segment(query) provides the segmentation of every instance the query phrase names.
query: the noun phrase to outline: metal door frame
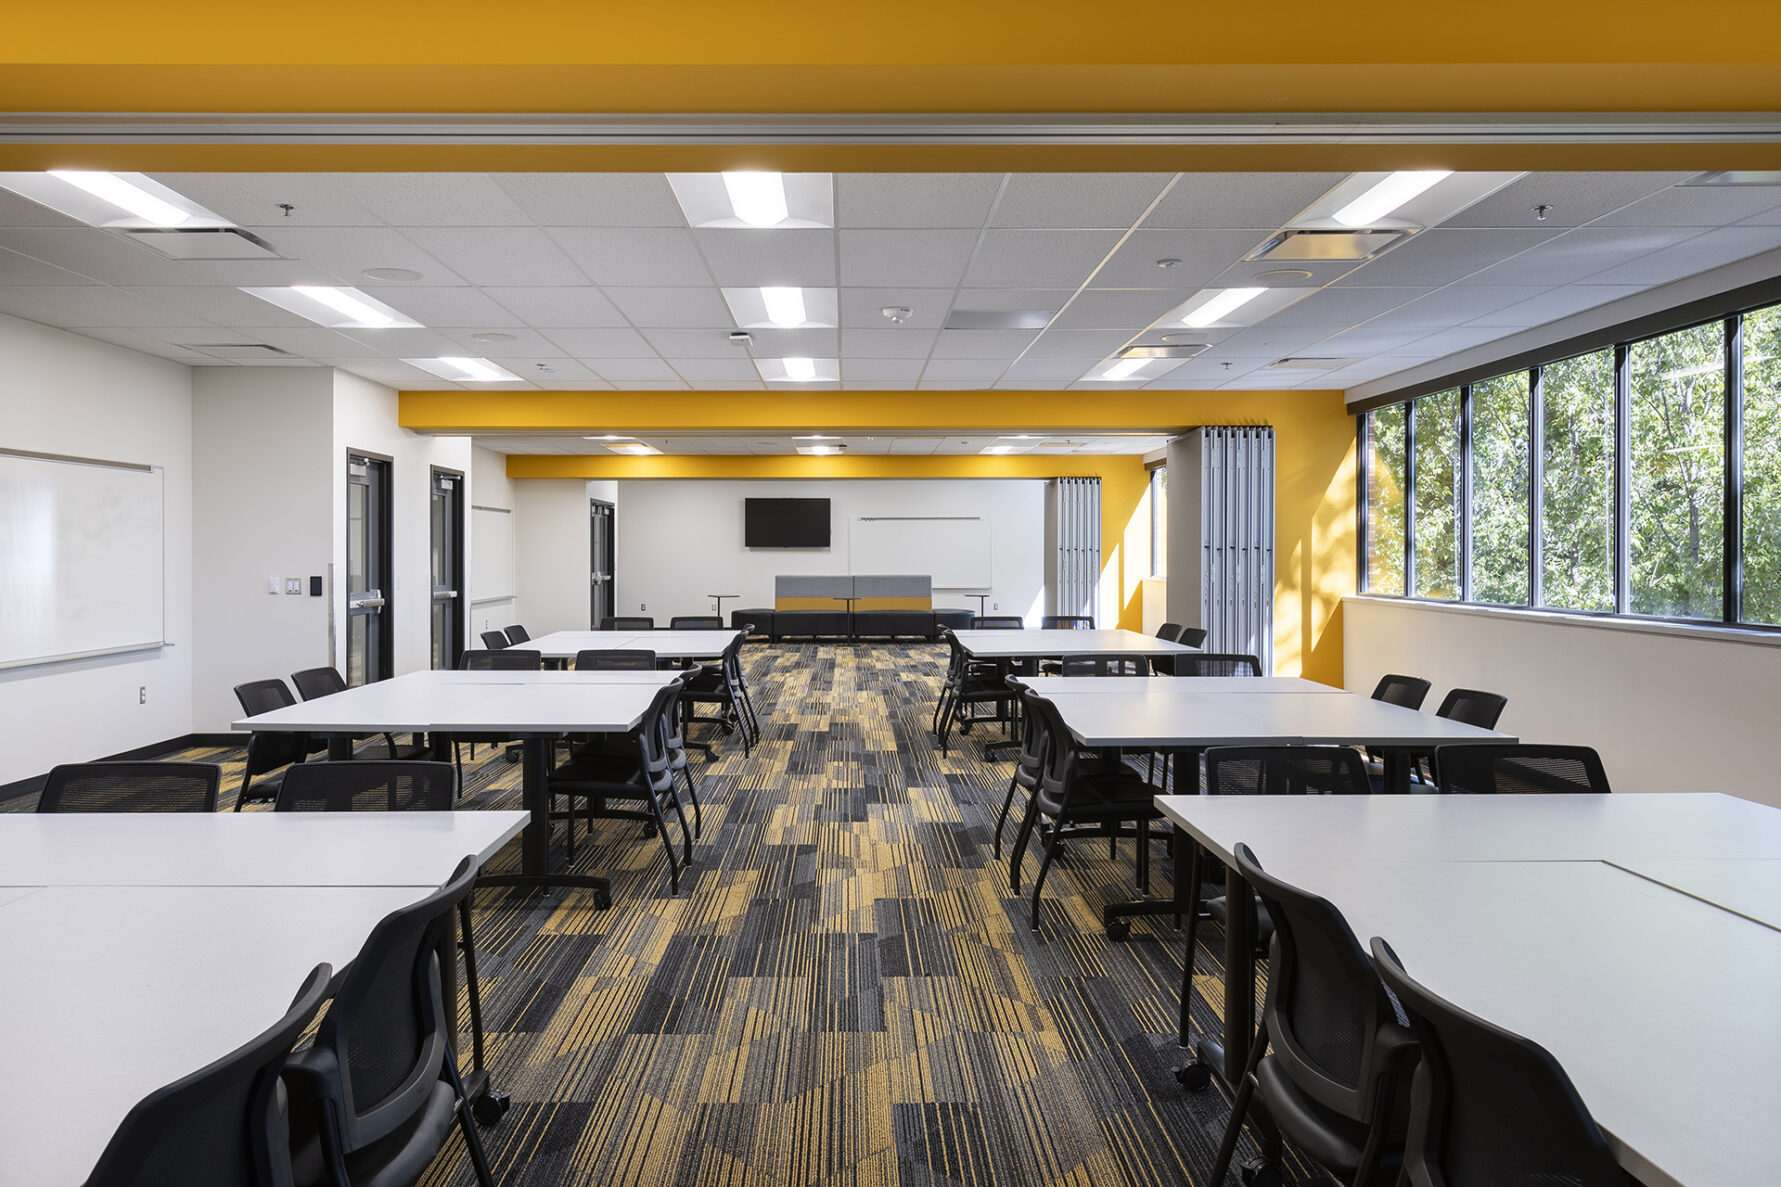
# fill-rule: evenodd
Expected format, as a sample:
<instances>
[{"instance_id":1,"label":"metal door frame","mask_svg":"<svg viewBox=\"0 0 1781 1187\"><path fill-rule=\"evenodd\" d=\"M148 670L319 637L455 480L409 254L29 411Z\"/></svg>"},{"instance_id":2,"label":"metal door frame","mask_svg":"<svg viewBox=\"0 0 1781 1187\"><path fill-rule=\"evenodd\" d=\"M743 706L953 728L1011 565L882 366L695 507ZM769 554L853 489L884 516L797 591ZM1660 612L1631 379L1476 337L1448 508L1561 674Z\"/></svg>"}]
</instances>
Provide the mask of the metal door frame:
<instances>
[{"instance_id":1,"label":"metal door frame","mask_svg":"<svg viewBox=\"0 0 1781 1187\"><path fill-rule=\"evenodd\" d=\"M590 573L589 629L598 629L600 617L597 604L598 587L593 578L599 558L595 555L597 540L594 524L604 509L607 526L607 562L608 614L616 615L619 604L617 597L616 554L616 504L610 501L590 498L590 553L589 557Z\"/></svg>"},{"instance_id":2,"label":"metal door frame","mask_svg":"<svg viewBox=\"0 0 1781 1187\"><path fill-rule=\"evenodd\" d=\"M350 672L351 618L377 614L377 644L374 648L375 670L368 664L367 683L388 679L394 674L394 630L393 519L394 459L389 456L350 447L346 452L347 514L350 521L350 487L355 484L352 466L362 463L369 467L365 485L371 493L368 497L367 531L370 537L367 550L368 569L375 562L380 581L387 581L389 588L367 586L377 592L376 605L354 608L350 588L350 563L343 565L344 618L347 647L343 666ZM343 531L343 544L350 532Z\"/></svg>"},{"instance_id":3,"label":"metal door frame","mask_svg":"<svg viewBox=\"0 0 1781 1187\"><path fill-rule=\"evenodd\" d=\"M446 653L443 666L447 669L455 669L466 642L467 611L465 550L466 538L466 492L464 472L432 465L429 469L429 542L431 546L432 516L432 500L438 493L439 479L449 479L454 483L449 501L452 511L449 528L452 548L448 575L450 587L430 586L430 600L438 601L441 588L450 588L448 601ZM431 602L429 608L429 637L431 632ZM429 584L432 576L429 556Z\"/></svg>"}]
</instances>

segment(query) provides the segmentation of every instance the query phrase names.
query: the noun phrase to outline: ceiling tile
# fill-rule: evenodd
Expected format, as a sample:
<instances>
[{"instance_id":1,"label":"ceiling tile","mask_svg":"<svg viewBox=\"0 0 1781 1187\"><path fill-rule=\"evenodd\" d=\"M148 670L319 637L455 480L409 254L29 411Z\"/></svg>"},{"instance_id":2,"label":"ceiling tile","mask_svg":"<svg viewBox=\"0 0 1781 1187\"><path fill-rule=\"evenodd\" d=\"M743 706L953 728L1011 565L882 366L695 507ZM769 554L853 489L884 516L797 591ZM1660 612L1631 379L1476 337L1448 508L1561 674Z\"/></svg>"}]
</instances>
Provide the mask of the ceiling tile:
<instances>
[{"instance_id":1,"label":"ceiling tile","mask_svg":"<svg viewBox=\"0 0 1781 1187\"><path fill-rule=\"evenodd\" d=\"M839 331L832 328L808 328L804 329L752 329L753 341L749 351L757 358L806 357L817 358L836 358L839 353Z\"/></svg>"},{"instance_id":2,"label":"ceiling tile","mask_svg":"<svg viewBox=\"0 0 1781 1187\"><path fill-rule=\"evenodd\" d=\"M1167 289L1176 290L1200 288L1237 262L1270 235L1267 229L1160 230L1143 229L1133 233L1090 282L1097 288ZM1157 266L1158 259L1175 259L1181 262L1166 268Z\"/></svg>"},{"instance_id":3,"label":"ceiling tile","mask_svg":"<svg viewBox=\"0 0 1781 1187\"><path fill-rule=\"evenodd\" d=\"M438 332L455 345L449 354L478 356L493 359L562 357L571 353L557 341L558 331L542 332L527 328L512 328L501 332L513 335L513 341L479 341L472 336L476 331L464 329L446 329ZM375 343L380 340L372 336L380 331L360 332L366 339Z\"/></svg>"},{"instance_id":4,"label":"ceiling tile","mask_svg":"<svg viewBox=\"0 0 1781 1187\"><path fill-rule=\"evenodd\" d=\"M1444 227L1576 227L1687 178L1690 174L1646 172L1620 173L1576 172L1533 172L1444 221ZM1544 204L1550 207L1544 220L1538 219L1534 207Z\"/></svg>"},{"instance_id":5,"label":"ceiling tile","mask_svg":"<svg viewBox=\"0 0 1781 1187\"><path fill-rule=\"evenodd\" d=\"M532 220L543 227L686 227L685 217L663 173L560 173L526 174L496 174L493 179Z\"/></svg>"},{"instance_id":6,"label":"ceiling tile","mask_svg":"<svg viewBox=\"0 0 1781 1187\"><path fill-rule=\"evenodd\" d=\"M548 232L582 271L599 286L705 286L713 282L689 231L670 228L561 228Z\"/></svg>"},{"instance_id":7,"label":"ceiling tile","mask_svg":"<svg viewBox=\"0 0 1781 1187\"><path fill-rule=\"evenodd\" d=\"M1188 173L1182 175L1143 225L1154 228L1234 228L1260 226L1280 227L1348 176L1344 173L1310 174L1236 173Z\"/></svg>"},{"instance_id":8,"label":"ceiling tile","mask_svg":"<svg viewBox=\"0 0 1781 1187\"><path fill-rule=\"evenodd\" d=\"M84 278L110 284L180 284L205 283L207 279L189 263L173 260L113 232L92 228L70 229L25 229L0 230L0 246L61 267Z\"/></svg>"},{"instance_id":9,"label":"ceiling tile","mask_svg":"<svg viewBox=\"0 0 1781 1187\"><path fill-rule=\"evenodd\" d=\"M1072 288L959 288L952 307L954 311L982 311L989 312L1040 311L1055 312L1063 308L1077 290Z\"/></svg>"},{"instance_id":10,"label":"ceiling tile","mask_svg":"<svg viewBox=\"0 0 1781 1187\"><path fill-rule=\"evenodd\" d=\"M332 187L391 226L475 228L528 225L532 220L489 175L472 173L353 173L323 175Z\"/></svg>"},{"instance_id":11,"label":"ceiling tile","mask_svg":"<svg viewBox=\"0 0 1781 1187\"><path fill-rule=\"evenodd\" d=\"M917 390L991 390L994 386L993 382L986 380L924 380L917 385ZM936 452L978 452L977 446L968 449L942 450Z\"/></svg>"},{"instance_id":12,"label":"ceiling tile","mask_svg":"<svg viewBox=\"0 0 1781 1187\"><path fill-rule=\"evenodd\" d=\"M0 189L0 228L27 227L77 229L86 225L75 219L7 190Z\"/></svg>"},{"instance_id":13,"label":"ceiling tile","mask_svg":"<svg viewBox=\"0 0 1781 1187\"><path fill-rule=\"evenodd\" d=\"M928 455L934 454L940 443L939 438L913 437L899 437L892 440L889 451L893 454Z\"/></svg>"},{"instance_id":14,"label":"ceiling tile","mask_svg":"<svg viewBox=\"0 0 1781 1187\"><path fill-rule=\"evenodd\" d=\"M500 365L525 380L546 389L556 388L583 381L595 382L604 387L607 383L598 377L591 367L576 359L551 356L540 358L501 358Z\"/></svg>"},{"instance_id":15,"label":"ceiling tile","mask_svg":"<svg viewBox=\"0 0 1781 1187\"><path fill-rule=\"evenodd\" d=\"M1559 228L1510 230L1436 228L1422 233L1361 266L1351 277L1349 283L1373 286L1445 284L1551 240L1561 232Z\"/></svg>"},{"instance_id":16,"label":"ceiling tile","mask_svg":"<svg viewBox=\"0 0 1781 1187\"><path fill-rule=\"evenodd\" d=\"M79 332L84 336L153 356L190 364L215 362L219 361L177 344L181 341L240 341L240 338L215 329L190 331L193 337L186 337L183 331L168 329L136 330L109 328L86 328Z\"/></svg>"},{"instance_id":17,"label":"ceiling tile","mask_svg":"<svg viewBox=\"0 0 1781 1187\"><path fill-rule=\"evenodd\" d=\"M398 286L380 286L362 285L361 290L412 318L432 327L501 328L521 326L525 322L479 289L467 286L437 287L412 285Z\"/></svg>"},{"instance_id":18,"label":"ceiling tile","mask_svg":"<svg viewBox=\"0 0 1781 1187\"><path fill-rule=\"evenodd\" d=\"M362 271L373 268L403 268L421 273L424 281L433 286L464 284L464 279L395 230L381 227L350 227L332 228L272 225L247 228L269 242L283 256L295 258L325 270L344 283L357 286L368 281Z\"/></svg>"},{"instance_id":19,"label":"ceiling tile","mask_svg":"<svg viewBox=\"0 0 1781 1187\"><path fill-rule=\"evenodd\" d=\"M1118 231L1078 230L998 230L986 232L965 276L968 286L1021 288L1072 287L1082 284L1121 238Z\"/></svg>"},{"instance_id":20,"label":"ceiling tile","mask_svg":"<svg viewBox=\"0 0 1781 1187\"><path fill-rule=\"evenodd\" d=\"M1499 309L1526 302L1549 290L1538 286L1514 286L1454 285L1418 296L1378 319L1382 329L1415 328L1442 329L1466 323ZM1339 289L1339 292L1368 291Z\"/></svg>"},{"instance_id":21,"label":"ceiling tile","mask_svg":"<svg viewBox=\"0 0 1781 1187\"><path fill-rule=\"evenodd\" d=\"M720 381L726 384L733 382L759 382L759 375L752 361L739 352L735 352L735 357L711 358L693 358L670 356L670 363L677 374L690 382L697 383Z\"/></svg>"},{"instance_id":22,"label":"ceiling tile","mask_svg":"<svg viewBox=\"0 0 1781 1187\"><path fill-rule=\"evenodd\" d=\"M1078 360L1062 359L1036 359L1029 356L1012 363L1004 373L1001 380L1002 386L1018 386L1022 384L1040 384L1045 385L1072 382L1080 378L1099 358L1086 363Z\"/></svg>"},{"instance_id":23,"label":"ceiling tile","mask_svg":"<svg viewBox=\"0 0 1781 1187\"><path fill-rule=\"evenodd\" d=\"M844 383L851 385L861 383L874 383L887 380L915 381L920 378L925 362L925 358L862 358L844 357L841 361L841 373Z\"/></svg>"},{"instance_id":24,"label":"ceiling tile","mask_svg":"<svg viewBox=\"0 0 1781 1187\"><path fill-rule=\"evenodd\" d=\"M839 295L841 326L863 328L938 329L943 323L951 306L954 290L950 288L843 288ZM899 325L884 317L882 311L886 307L905 307L911 310L910 316Z\"/></svg>"},{"instance_id":25,"label":"ceiling tile","mask_svg":"<svg viewBox=\"0 0 1781 1187\"><path fill-rule=\"evenodd\" d=\"M465 353L463 345L443 333L425 328L399 328L380 329L341 329L337 331L341 336L363 344L396 358L430 358L458 356ZM478 344L477 355L485 355L485 350Z\"/></svg>"},{"instance_id":26,"label":"ceiling tile","mask_svg":"<svg viewBox=\"0 0 1781 1187\"><path fill-rule=\"evenodd\" d=\"M1232 381L1261 371L1269 360L1259 359L1212 360L1203 356L1187 361L1144 386L1152 389L1171 390L1214 390Z\"/></svg>"},{"instance_id":27,"label":"ceiling tile","mask_svg":"<svg viewBox=\"0 0 1781 1187\"><path fill-rule=\"evenodd\" d=\"M835 232L827 229L698 229L692 233L718 286L786 286L831 287L836 286Z\"/></svg>"},{"instance_id":28,"label":"ceiling tile","mask_svg":"<svg viewBox=\"0 0 1781 1187\"><path fill-rule=\"evenodd\" d=\"M138 329L185 326L206 320L203 316L172 308L121 289L104 286L40 286L3 290L6 298L0 312L11 312L28 319L67 328L105 327Z\"/></svg>"},{"instance_id":29,"label":"ceiling tile","mask_svg":"<svg viewBox=\"0 0 1781 1187\"><path fill-rule=\"evenodd\" d=\"M8 250L0 249L0 286L62 285L69 286L98 283L68 270L46 263L31 256Z\"/></svg>"},{"instance_id":30,"label":"ceiling tile","mask_svg":"<svg viewBox=\"0 0 1781 1187\"><path fill-rule=\"evenodd\" d=\"M1073 359L1082 361L1084 371L1094 362L1107 357L1124 345L1133 336L1122 330L1107 331L1073 330L1047 330L1027 350L1024 359Z\"/></svg>"},{"instance_id":31,"label":"ceiling tile","mask_svg":"<svg viewBox=\"0 0 1781 1187\"><path fill-rule=\"evenodd\" d=\"M1407 348L1430 357L1440 357L1476 347L1506 336L1514 331L1504 328L1472 324L1438 331L1415 341Z\"/></svg>"},{"instance_id":32,"label":"ceiling tile","mask_svg":"<svg viewBox=\"0 0 1781 1187\"><path fill-rule=\"evenodd\" d=\"M966 270L978 232L958 230L844 230L838 232L840 284L850 287L874 286L955 287Z\"/></svg>"},{"instance_id":33,"label":"ceiling tile","mask_svg":"<svg viewBox=\"0 0 1781 1187\"><path fill-rule=\"evenodd\" d=\"M1641 290L1638 286L1574 285L1548 290L1528 300L1494 310L1473 319L1475 324L1519 328L1530 328L1546 324L1603 304L1636 294Z\"/></svg>"},{"instance_id":34,"label":"ceiling tile","mask_svg":"<svg viewBox=\"0 0 1781 1187\"><path fill-rule=\"evenodd\" d=\"M633 325L644 328L734 328L734 318L717 288L655 287L609 288L604 294Z\"/></svg>"},{"instance_id":35,"label":"ceiling tile","mask_svg":"<svg viewBox=\"0 0 1781 1187\"><path fill-rule=\"evenodd\" d=\"M1265 324L1275 327L1312 327L1345 328L1361 323L1418 298L1430 290L1425 287L1350 287L1343 285L1315 291L1265 319Z\"/></svg>"},{"instance_id":36,"label":"ceiling tile","mask_svg":"<svg viewBox=\"0 0 1781 1187\"><path fill-rule=\"evenodd\" d=\"M1329 335L1330 330L1322 328L1276 326L1265 322L1259 326L1241 330L1219 341L1206 357L1219 361L1242 358L1246 359L1257 358L1269 361L1298 354L1321 355L1320 341Z\"/></svg>"},{"instance_id":37,"label":"ceiling tile","mask_svg":"<svg viewBox=\"0 0 1781 1187\"><path fill-rule=\"evenodd\" d=\"M1659 251L1591 276L1590 283L1656 285L1670 282L1781 247L1781 226L1742 225L1707 231L1674 247Z\"/></svg>"},{"instance_id":38,"label":"ceiling tile","mask_svg":"<svg viewBox=\"0 0 1781 1187\"><path fill-rule=\"evenodd\" d=\"M156 173L149 176L240 226L337 227L379 225L382 220L331 184L329 176L299 173ZM281 205L292 207L287 213Z\"/></svg>"},{"instance_id":39,"label":"ceiling tile","mask_svg":"<svg viewBox=\"0 0 1781 1187\"><path fill-rule=\"evenodd\" d=\"M657 358L638 358L634 359L605 359L589 360L590 367L602 377L618 385L640 382L657 382L684 385L665 360Z\"/></svg>"},{"instance_id":40,"label":"ceiling tile","mask_svg":"<svg viewBox=\"0 0 1781 1187\"><path fill-rule=\"evenodd\" d=\"M1008 364L1002 360L960 359L933 359L926 365L921 377L924 387L932 381L945 380L960 380L978 382L991 382L1000 377Z\"/></svg>"},{"instance_id":41,"label":"ceiling tile","mask_svg":"<svg viewBox=\"0 0 1781 1187\"><path fill-rule=\"evenodd\" d=\"M237 327L278 326L305 326L315 324L294 313L232 287L181 287L139 286L126 290L138 296L165 303L176 309L187 311L201 320Z\"/></svg>"},{"instance_id":42,"label":"ceiling tile","mask_svg":"<svg viewBox=\"0 0 1781 1187\"><path fill-rule=\"evenodd\" d=\"M547 287L507 287L491 286L480 290L509 310L525 324L544 329L623 326L627 320L607 297L591 286Z\"/></svg>"},{"instance_id":43,"label":"ceiling tile","mask_svg":"<svg viewBox=\"0 0 1781 1187\"><path fill-rule=\"evenodd\" d=\"M588 281L542 229L527 227L489 226L479 227L413 227L404 233L472 284L525 286L580 285Z\"/></svg>"},{"instance_id":44,"label":"ceiling tile","mask_svg":"<svg viewBox=\"0 0 1781 1187\"><path fill-rule=\"evenodd\" d=\"M1781 186L1676 186L1658 192L1604 216L1591 225L1606 227L1720 227L1781 207Z\"/></svg>"},{"instance_id":45,"label":"ceiling tile","mask_svg":"<svg viewBox=\"0 0 1781 1187\"><path fill-rule=\"evenodd\" d=\"M892 327L885 323L886 328L842 329L840 338L841 352L846 359L924 359L931 352L938 335L934 330L911 329L908 324Z\"/></svg>"},{"instance_id":46,"label":"ceiling tile","mask_svg":"<svg viewBox=\"0 0 1781 1187\"><path fill-rule=\"evenodd\" d=\"M1053 329L1122 329L1135 334L1182 302L1182 293L1170 291L1144 290L1088 289L1077 295L1052 322Z\"/></svg>"},{"instance_id":47,"label":"ceiling tile","mask_svg":"<svg viewBox=\"0 0 1781 1187\"><path fill-rule=\"evenodd\" d=\"M334 330L312 325L291 327L266 327L241 331L212 331L212 337L179 337L179 341L187 343L230 341L240 338L253 342L262 342L303 357L318 359L361 358L390 358L392 352L360 340L347 337Z\"/></svg>"},{"instance_id":48,"label":"ceiling tile","mask_svg":"<svg viewBox=\"0 0 1781 1187\"><path fill-rule=\"evenodd\" d=\"M1603 228L1592 226L1571 230L1529 252L1474 273L1463 282L1469 284L1512 285L1524 284L1554 286L1579 282L1618 265L1641 258L1681 242L1698 232L1691 229Z\"/></svg>"},{"instance_id":49,"label":"ceiling tile","mask_svg":"<svg viewBox=\"0 0 1781 1187\"><path fill-rule=\"evenodd\" d=\"M629 328L588 328L582 329L558 328L549 332L547 338L572 357L586 359L619 358L643 358L653 354L653 349L637 331Z\"/></svg>"},{"instance_id":50,"label":"ceiling tile","mask_svg":"<svg viewBox=\"0 0 1781 1187\"><path fill-rule=\"evenodd\" d=\"M684 329L652 328L641 331L653 350L664 357L676 360L691 359L735 359L747 360L746 348L729 340L727 330L712 328ZM753 367L749 363L748 374L755 375Z\"/></svg>"},{"instance_id":51,"label":"ceiling tile","mask_svg":"<svg viewBox=\"0 0 1781 1187\"><path fill-rule=\"evenodd\" d=\"M837 226L850 229L867 228L916 229L981 228L1002 181L1003 174L840 174L836 175Z\"/></svg>"},{"instance_id":52,"label":"ceiling tile","mask_svg":"<svg viewBox=\"0 0 1781 1187\"><path fill-rule=\"evenodd\" d=\"M1132 226L1171 181L1172 174L1041 174L1010 174L1007 185L989 220L990 226L1018 228L1113 228L1123 230Z\"/></svg>"},{"instance_id":53,"label":"ceiling tile","mask_svg":"<svg viewBox=\"0 0 1781 1187\"><path fill-rule=\"evenodd\" d=\"M939 334L932 353L936 359L997 359L1004 364L1019 355L1033 342L1037 335L1035 331L1025 330L943 330Z\"/></svg>"},{"instance_id":54,"label":"ceiling tile","mask_svg":"<svg viewBox=\"0 0 1781 1187\"><path fill-rule=\"evenodd\" d=\"M553 375L539 378L538 382L549 390L582 391L596 391L613 390L613 384L591 373L568 377ZM579 449L565 452L581 452Z\"/></svg>"}]
</instances>

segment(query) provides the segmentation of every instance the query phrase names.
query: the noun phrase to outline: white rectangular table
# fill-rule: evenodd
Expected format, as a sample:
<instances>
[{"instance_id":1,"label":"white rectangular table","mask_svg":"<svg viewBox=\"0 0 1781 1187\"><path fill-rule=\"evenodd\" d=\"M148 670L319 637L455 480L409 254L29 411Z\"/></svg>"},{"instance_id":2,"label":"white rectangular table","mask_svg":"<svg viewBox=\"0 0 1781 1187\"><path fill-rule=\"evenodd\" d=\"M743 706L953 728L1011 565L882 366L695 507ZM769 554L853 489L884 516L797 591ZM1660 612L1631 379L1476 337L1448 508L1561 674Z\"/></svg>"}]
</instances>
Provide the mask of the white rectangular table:
<instances>
[{"instance_id":1,"label":"white rectangular table","mask_svg":"<svg viewBox=\"0 0 1781 1187\"><path fill-rule=\"evenodd\" d=\"M979 659L1021 659L1056 658L1068 655L1144 656L1151 657L1198 653L1199 649L1130 630L1116 629L1075 630L1063 629L1035 630L967 630L954 631L954 636L965 651Z\"/></svg>"},{"instance_id":2,"label":"white rectangular table","mask_svg":"<svg viewBox=\"0 0 1781 1187\"><path fill-rule=\"evenodd\" d=\"M1205 694L1342 694L1345 690L1300 677L1269 676L1259 677L1203 677L1179 679L1163 676L1149 678L1123 677L1025 675L1021 673L1010 678L1048 697L1076 693L1168 696L1183 692Z\"/></svg>"},{"instance_id":3,"label":"white rectangular table","mask_svg":"<svg viewBox=\"0 0 1781 1187\"><path fill-rule=\"evenodd\" d=\"M1667 859L1621 858L1612 862L1616 867L1771 928L1781 930L1781 859Z\"/></svg>"},{"instance_id":4,"label":"white rectangular table","mask_svg":"<svg viewBox=\"0 0 1781 1187\"><path fill-rule=\"evenodd\" d=\"M609 631L559 631L530 640L514 649L538 651L546 660L572 660L581 650L652 650L660 659L705 660L716 659L742 633L738 630L725 628L704 630Z\"/></svg>"}]
</instances>

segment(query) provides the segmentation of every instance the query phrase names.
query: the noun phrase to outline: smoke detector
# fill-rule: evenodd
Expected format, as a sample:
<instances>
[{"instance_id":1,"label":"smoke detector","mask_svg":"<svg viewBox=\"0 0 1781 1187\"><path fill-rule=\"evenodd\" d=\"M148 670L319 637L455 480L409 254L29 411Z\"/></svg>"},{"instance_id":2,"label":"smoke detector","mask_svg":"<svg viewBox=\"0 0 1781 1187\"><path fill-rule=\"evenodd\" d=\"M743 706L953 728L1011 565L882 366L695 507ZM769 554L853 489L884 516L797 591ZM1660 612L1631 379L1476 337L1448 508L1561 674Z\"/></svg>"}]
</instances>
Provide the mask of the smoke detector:
<instances>
[{"instance_id":1,"label":"smoke detector","mask_svg":"<svg viewBox=\"0 0 1781 1187\"><path fill-rule=\"evenodd\" d=\"M901 324L909 319L912 315L912 308L905 306L887 306L881 308L881 315L894 324Z\"/></svg>"},{"instance_id":2,"label":"smoke detector","mask_svg":"<svg viewBox=\"0 0 1781 1187\"><path fill-rule=\"evenodd\" d=\"M749 346L752 342L752 334L745 330L731 331L728 336L729 341L734 345L743 346Z\"/></svg>"}]
</instances>

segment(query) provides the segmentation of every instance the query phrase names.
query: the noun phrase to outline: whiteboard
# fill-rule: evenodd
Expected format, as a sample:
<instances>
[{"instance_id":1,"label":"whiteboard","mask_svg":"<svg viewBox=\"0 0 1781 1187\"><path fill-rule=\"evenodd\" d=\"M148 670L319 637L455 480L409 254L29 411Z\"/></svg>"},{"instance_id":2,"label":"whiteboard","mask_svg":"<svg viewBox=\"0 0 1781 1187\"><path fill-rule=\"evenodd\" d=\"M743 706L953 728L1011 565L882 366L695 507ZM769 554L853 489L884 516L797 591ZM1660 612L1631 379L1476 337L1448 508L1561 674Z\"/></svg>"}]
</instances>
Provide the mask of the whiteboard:
<instances>
[{"instance_id":1,"label":"whiteboard","mask_svg":"<svg viewBox=\"0 0 1781 1187\"><path fill-rule=\"evenodd\" d=\"M991 535L988 520L978 517L878 517L853 518L850 528L850 570L855 573L929 575L936 590L991 589Z\"/></svg>"},{"instance_id":2,"label":"whiteboard","mask_svg":"<svg viewBox=\"0 0 1781 1187\"><path fill-rule=\"evenodd\" d=\"M0 669L164 646L164 495L161 469L0 451Z\"/></svg>"},{"instance_id":3,"label":"whiteboard","mask_svg":"<svg viewBox=\"0 0 1781 1187\"><path fill-rule=\"evenodd\" d=\"M517 568L514 523L514 515L506 509L473 505L471 539L470 596L473 603L511 599L515 596Z\"/></svg>"}]
</instances>

